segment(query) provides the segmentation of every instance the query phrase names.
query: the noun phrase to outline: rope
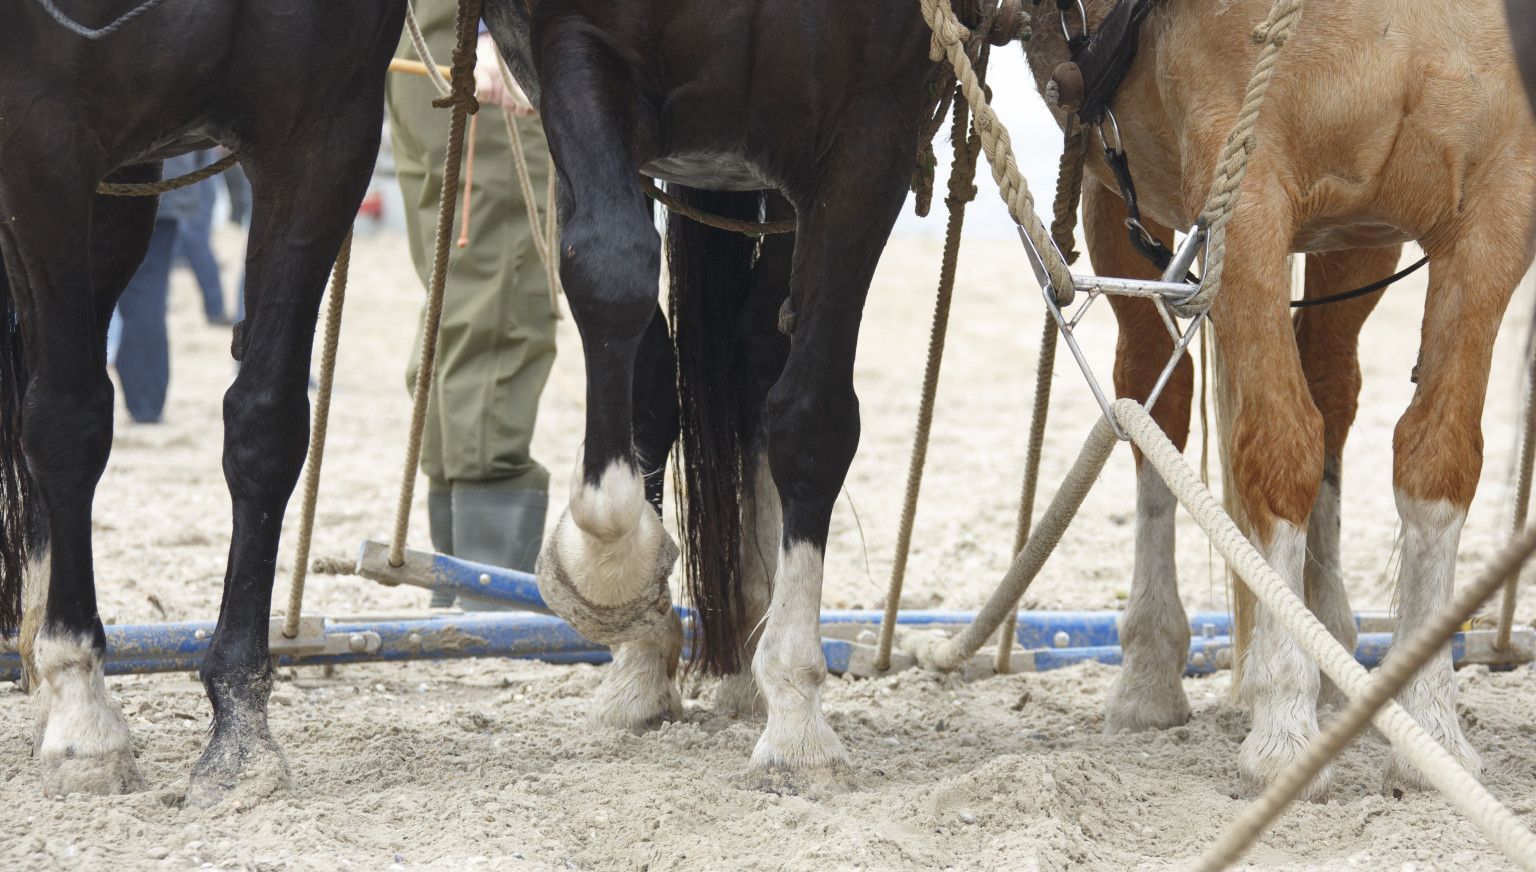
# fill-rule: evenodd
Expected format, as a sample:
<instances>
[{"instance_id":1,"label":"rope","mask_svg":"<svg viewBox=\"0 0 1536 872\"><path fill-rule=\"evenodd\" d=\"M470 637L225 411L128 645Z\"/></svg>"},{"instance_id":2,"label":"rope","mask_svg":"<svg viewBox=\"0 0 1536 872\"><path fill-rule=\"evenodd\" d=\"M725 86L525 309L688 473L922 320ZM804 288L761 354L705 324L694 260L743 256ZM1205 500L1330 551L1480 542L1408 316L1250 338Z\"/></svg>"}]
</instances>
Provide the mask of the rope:
<instances>
[{"instance_id":1,"label":"rope","mask_svg":"<svg viewBox=\"0 0 1536 872\"><path fill-rule=\"evenodd\" d=\"M442 97L448 96L452 90L451 86L440 70L419 26L414 9L414 0L407 0L406 11L406 27L414 49L426 68L426 74Z\"/></svg>"},{"instance_id":2,"label":"rope","mask_svg":"<svg viewBox=\"0 0 1536 872\"><path fill-rule=\"evenodd\" d=\"M1121 427L1168 484L1169 489L1211 539L1217 549L1274 617L1288 630L1302 649L1351 700L1367 705L1366 696L1371 683L1369 673L1339 644L1286 583L1269 565L1231 519L1146 411L1131 399L1121 399L1112 408ZM1388 694L1370 708L1378 712L1370 719L1408 761L1499 848L1527 869L1536 869L1536 838L1436 741ZM1410 677L1428 657L1406 660ZM1207 869L1221 868L1220 864L1202 866Z\"/></svg>"},{"instance_id":3,"label":"rope","mask_svg":"<svg viewBox=\"0 0 1536 872\"><path fill-rule=\"evenodd\" d=\"M131 197L148 196L157 196L163 193L187 187L222 173L237 163L239 155L232 153L207 166L182 176L150 183L120 183L104 182L97 184L97 193L102 195Z\"/></svg>"},{"instance_id":4,"label":"rope","mask_svg":"<svg viewBox=\"0 0 1536 872\"><path fill-rule=\"evenodd\" d=\"M1026 459L1026 466L1019 504L1013 553L1016 558L1023 550L1030 536L1054 370L1054 363L1059 333L1053 318L1048 313L1044 319L1037 367L1034 400ZM1018 600L1005 616L994 661L994 671L999 674L1011 672L1011 654L1016 632Z\"/></svg>"},{"instance_id":5,"label":"rope","mask_svg":"<svg viewBox=\"0 0 1536 872\"><path fill-rule=\"evenodd\" d=\"M298 537L287 611L282 631L285 638L297 638L308 570L318 493L325 449L339 336L349 271L352 235L349 231L338 254L333 270L325 327L318 387L306 466Z\"/></svg>"},{"instance_id":6,"label":"rope","mask_svg":"<svg viewBox=\"0 0 1536 872\"><path fill-rule=\"evenodd\" d=\"M978 137L969 133L969 115L966 101L958 96L954 101L951 137L954 148L949 184L947 229L925 367L920 404L910 461L894 559L880 630L875 668L883 672L890 667L892 645L929 443L936 394L946 340L966 207L975 198L977 190L973 183L979 152Z\"/></svg>"},{"instance_id":7,"label":"rope","mask_svg":"<svg viewBox=\"0 0 1536 872\"><path fill-rule=\"evenodd\" d=\"M971 34L957 19L948 0L920 0L922 12L934 35L929 57L936 62L946 58L954 69L963 95L969 102L975 117L974 126L980 138L995 181L1012 217L1028 236L1042 256L1059 305L1069 305L1076 293L1068 266L1047 243L1048 233L1035 211L1034 201L1014 156L1008 131L988 102L986 91L966 51Z\"/></svg>"},{"instance_id":8,"label":"rope","mask_svg":"<svg viewBox=\"0 0 1536 872\"><path fill-rule=\"evenodd\" d=\"M1536 552L1536 527L1518 536L1487 566L1477 580L1457 596L1451 607L1405 641L1395 641L1388 656L1362 694L1311 743L1300 758L1233 822L1200 858L1198 869L1219 870L1237 861L1321 769L1365 728L1381 707L1399 693L1424 663L1438 654L1467 620ZM1510 840L1524 853L1518 854L1503 848L1526 869L1536 868L1536 848L1515 829L1510 830ZM1504 810L1501 806L1491 813L1496 817Z\"/></svg>"},{"instance_id":9,"label":"rope","mask_svg":"<svg viewBox=\"0 0 1536 872\"><path fill-rule=\"evenodd\" d=\"M678 200L658 187L653 180L645 179L644 193L671 211L697 222L723 231L740 233L754 238L762 236L794 232L799 224L795 218L772 222L757 222L727 218L699 210Z\"/></svg>"},{"instance_id":10,"label":"rope","mask_svg":"<svg viewBox=\"0 0 1536 872\"><path fill-rule=\"evenodd\" d=\"M546 219L541 219L531 180L525 148L515 115L506 107L501 108L512 146L515 169L525 204L535 249L548 278L551 306L556 318L563 318L558 302L559 289L558 258L558 237L554 216L556 208L554 189L555 173L552 167L549 172L550 183L546 198ZM510 71L498 51L497 60L504 83L510 89L513 80Z\"/></svg>"},{"instance_id":11,"label":"rope","mask_svg":"<svg viewBox=\"0 0 1536 872\"><path fill-rule=\"evenodd\" d=\"M1188 300L1174 307L1179 314L1191 317L1209 310L1220 287L1225 257L1225 231L1240 197L1240 187L1257 144L1256 128L1259 116L1277 67L1280 51L1299 23L1304 0L1276 0L1264 22L1254 29L1252 39L1263 46L1251 75L1238 117L1226 141L1199 221L1208 231L1204 275L1198 291Z\"/></svg>"},{"instance_id":12,"label":"rope","mask_svg":"<svg viewBox=\"0 0 1536 872\"><path fill-rule=\"evenodd\" d=\"M480 0L461 0L457 20L457 43L453 55L451 93L434 101L434 106L452 109L444 166L432 272L428 290L421 349L413 398L412 417L388 560L390 566L402 567L417 470L420 459L429 393L434 371L439 327L441 316L467 117L478 110L473 77L476 35L481 5Z\"/></svg>"},{"instance_id":13,"label":"rope","mask_svg":"<svg viewBox=\"0 0 1536 872\"><path fill-rule=\"evenodd\" d=\"M1527 350L1531 355L1527 378L1525 414L1515 499L1513 529L1516 536L1525 528L1532 487L1533 459L1536 459L1536 347ZM1514 615L1518 599L1519 571L1517 566L1506 579L1495 645L1495 650L1504 651L1508 649L1514 623Z\"/></svg>"},{"instance_id":14,"label":"rope","mask_svg":"<svg viewBox=\"0 0 1536 872\"><path fill-rule=\"evenodd\" d=\"M161 4L164 0L146 0L139 6L124 14L104 27L94 29L85 27L69 17L50 0L37 0L39 6L45 11L58 23L72 32L89 40L99 40L114 33L133 20Z\"/></svg>"},{"instance_id":15,"label":"rope","mask_svg":"<svg viewBox=\"0 0 1536 872\"><path fill-rule=\"evenodd\" d=\"M1021 598L1059 542L1106 463L1119 437L1107 417L1100 417L1088 437L1082 451L1035 528L997 588L970 625L952 639L939 636L913 636L903 646L925 666L943 671L954 671L979 650Z\"/></svg>"},{"instance_id":16,"label":"rope","mask_svg":"<svg viewBox=\"0 0 1536 872\"><path fill-rule=\"evenodd\" d=\"M1022 486L1012 554L1016 557L1022 550L1030 534L1053 377L1058 330L1053 318L1048 313L1044 318L1039 354L1024 481ZM1052 237L1068 265L1076 261L1075 236L1087 148L1087 138L1081 126L1069 120L1059 167L1056 197L1053 208ZM1011 672L1011 654L1015 638L1018 602L1005 617L994 660L994 672L1004 674Z\"/></svg>"}]
</instances>

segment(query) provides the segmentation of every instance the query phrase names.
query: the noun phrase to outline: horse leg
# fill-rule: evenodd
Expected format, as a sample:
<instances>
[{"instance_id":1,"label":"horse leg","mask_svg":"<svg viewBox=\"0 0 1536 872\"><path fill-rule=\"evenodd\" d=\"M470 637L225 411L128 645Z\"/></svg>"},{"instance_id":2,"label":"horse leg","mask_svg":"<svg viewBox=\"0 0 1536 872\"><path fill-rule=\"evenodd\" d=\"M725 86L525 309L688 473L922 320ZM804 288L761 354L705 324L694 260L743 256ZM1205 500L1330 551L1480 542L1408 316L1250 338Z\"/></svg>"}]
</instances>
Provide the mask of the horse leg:
<instances>
[{"instance_id":1,"label":"horse leg","mask_svg":"<svg viewBox=\"0 0 1536 872\"><path fill-rule=\"evenodd\" d=\"M1450 604L1459 536L1481 472L1483 443L1481 423L1494 341L1509 299L1530 261L1527 231L1531 198L1501 194L1486 203L1481 216L1468 216L1467 230L1445 246L1431 249L1430 277L1421 340L1417 390L1394 432L1394 490L1403 530L1402 553L1395 594L1398 638L1412 637ZM1456 683L1450 648L1446 645L1417 673L1400 696L1404 708L1463 765L1475 773L1481 770L1478 756L1462 734L1455 707ZM1422 776L1394 751L1386 773L1385 786L1390 792L1423 786ZM1511 179L1506 191L1529 191L1520 181Z\"/></svg>"},{"instance_id":2,"label":"horse leg","mask_svg":"<svg viewBox=\"0 0 1536 872\"><path fill-rule=\"evenodd\" d=\"M548 33L542 110L551 150L561 174L561 274L572 313L582 337L587 376L587 410L584 448L573 476L569 506L542 549L536 573L546 603L589 639L615 648L613 661L594 700L593 718L601 724L637 729L679 711L682 704L673 680L682 646L681 624L673 611L667 580L678 553L648 495L633 436L636 360L657 313L660 242L638 180L630 141L615 127L600 121L629 118L631 95L624 83L613 81L611 70L623 68L584 32Z\"/></svg>"},{"instance_id":3,"label":"horse leg","mask_svg":"<svg viewBox=\"0 0 1536 872\"><path fill-rule=\"evenodd\" d=\"M853 366L863 305L878 258L905 196L904 166L910 149L873 147L851 129L835 139L819 171L819 189L796 199L799 216L790 298L794 313L791 348L782 374L767 396L768 463L781 500L783 532L766 623L752 664L767 709L767 725L751 757L754 769L794 773L844 764L847 752L823 715L819 693L826 674L819 629L823 562L831 514L857 446L859 434L858 400L853 386Z\"/></svg>"},{"instance_id":4,"label":"horse leg","mask_svg":"<svg viewBox=\"0 0 1536 872\"><path fill-rule=\"evenodd\" d=\"M1277 189L1258 166L1251 168L1243 199L1227 230L1225 283L1212 311L1218 353L1217 380L1227 461L1228 497L1234 515L1268 563L1299 597L1304 596L1303 578L1308 518L1322 478L1322 420L1308 392L1287 307L1290 284L1287 257L1293 221L1286 202L1268 192ZM1285 771L1317 733L1316 703L1320 672L1268 608L1239 611L1238 638L1247 644L1238 689L1252 709L1252 725L1239 753L1239 772L1247 788L1259 791ZM1319 799L1331 786L1331 770L1323 770L1302 795ZM1246 622L1253 621L1250 641Z\"/></svg>"},{"instance_id":5,"label":"horse leg","mask_svg":"<svg viewBox=\"0 0 1536 872\"><path fill-rule=\"evenodd\" d=\"M1125 660L1107 697L1105 733L1173 727L1187 722L1191 712L1182 682L1190 645L1190 625L1178 594L1175 555L1175 500L1165 482L1137 450L1137 521L1133 579L1121 637ZM1151 300L1109 297L1119 326L1113 379L1118 396L1145 402L1172 353L1174 344ZM1098 184L1089 184L1083 192L1085 231L1094 268L1099 275L1158 279L1160 273L1135 251L1126 235L1124 201ZM1194 368L1186 352L1150 413L1181 452L1188 440ZM1172 243L1171 231L1144 221L1167 245Z\"/></svg>"},{"instance_id":6,"label":"horse leg","mask_svg":"<svg viewBox=\"0 0 1536 872\"><path fill-rule=\"evenodd\" d=\"M191 806L212 806L238 787L256 799L287 786L287 764L268 727L267 704L273 681L268 641L272 589L283 515L307 453L309 412L307 389L315 324L327 277L364 193L377 152L382 99L366 93L340 110L315 110L313 125L295 130L284 126L282 146L268 146L255 134L241 149L252 184L254 206L248 249L242 367L224 397L223 467L232 502L233 531L218 623L200 672L213 709L211 737L193 771L186 801Z\"/></svg>"},{"instance_id":7,"label":"horse leg","mask_svg":"<svg viewBox=\"0 0 1536 872\"><path fill-rule=\"evenodd\" d=\"M1358 357L1359 332L1382 295L1370 295L1297 311L1293 321L1299 354L1311 396L1323 419L1323 477L1307 528L1307 552L1303 576L1307 605L1334 637L1350 651L1354 650L1359 635L1344 583L1340 556L1342 450L1357 410L1361 379ZM1392 274L1401 254L1400 244L1378 248L1311 254L1306 259L1305 298L1314 299L1360 287ZM1333 683L1324 676L1319 697L1320 705L1340 705L1347 701Z\"/></svg>"},{"instance_id":8,"label":"horse leg","mask_svg":"<svg viewBox=\"0 0 1536 872\"><path fill-rule=\"evenodd\" d=\"M767 613L783 530L782 511L767 455L767 436L761 416L769 391L782 373L790 342L778 329L779 310L788 293L795 242L793 234L766 237L753 271L750 293L738 321L738 340L741 353L740 368L746 373L740 403L748 420L741 425L751 436L746 450L747 468L742 497L740 559L743 601L742 625L736 637L741 641L737 662L746 666L755 656L761 623ZM739 716L756 715L764 712L764 702L749 668L723 678L716 696L716 708ZM775 220L793 215L787 205L770 197L769 218Z\"/></svg>"},{"instance_id":9,"label":"horse leg","mask_svg":"<svg viewBox=\"0 0 1536 872\"><path fill-rule=\"evenodd\" d=\"M45 221L18 220L4 237L14 294L30 303L33 347L26 350L32 372L22 427L26 458L44 506L32 538L35 549L23 581L25 612L20 643L33 684L38 714L35 753L41 765L44 794L54 797L74 793L121 793L145 787L134 760L129 725L106 688L103 671L104 635L97 611L90 534L91 503L111 446L113 389L105 368L105 334L112 307L147 248L155 213L154 199L117 200L96 195L88 205L73 209L68 200L49 196ZM0 207L20 215L30 192L8 185ZM147 181L158 177L158 167L143 165L115 175L114 180ZM80 183L81 177L40 179L54 192ZM89 250L88 265L78 264L78 251Z\"/></svg>"}]
</instances>

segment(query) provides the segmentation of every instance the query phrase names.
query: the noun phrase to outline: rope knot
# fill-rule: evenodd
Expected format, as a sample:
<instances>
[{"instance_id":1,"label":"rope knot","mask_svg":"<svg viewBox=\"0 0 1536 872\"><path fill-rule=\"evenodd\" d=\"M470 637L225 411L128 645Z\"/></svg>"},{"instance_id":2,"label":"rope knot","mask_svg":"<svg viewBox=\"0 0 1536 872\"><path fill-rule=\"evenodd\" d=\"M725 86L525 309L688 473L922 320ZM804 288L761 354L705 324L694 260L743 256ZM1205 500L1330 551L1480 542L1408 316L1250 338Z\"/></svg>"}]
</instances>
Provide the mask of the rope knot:
<instances>
[{"instance_id":1,"label":"rope knot","mask_svg":"<svg viewBox=\"0 0 1536 872\"><path fill-rule=\"evenodd\" d=\"M475 115L481 106L472 89L467 93L461 92L456 89L452 93L433 99L432 104L435 108L444 109L460 109L467 115Z\"/></svg>"}]
</instances>

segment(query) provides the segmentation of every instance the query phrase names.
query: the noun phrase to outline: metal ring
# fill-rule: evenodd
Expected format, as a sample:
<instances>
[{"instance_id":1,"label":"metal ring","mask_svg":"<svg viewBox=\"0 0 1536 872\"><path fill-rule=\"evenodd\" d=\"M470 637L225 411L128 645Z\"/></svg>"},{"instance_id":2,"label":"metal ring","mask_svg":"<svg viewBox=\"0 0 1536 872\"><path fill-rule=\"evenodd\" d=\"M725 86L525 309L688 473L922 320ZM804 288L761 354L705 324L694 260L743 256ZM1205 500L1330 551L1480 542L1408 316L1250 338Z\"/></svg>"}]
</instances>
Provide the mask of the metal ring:
<instances>
[{"instance_id":1,"label":"metal ring","mask_svg":"<svg viewBox=\"0 0 1536 872\"><path fill-rule=\"evenodd\" d=\"M1123 142L1117 120L1112 110L1106 107L1104 111L1106 121L1113 127L1115 143L1113 149L1109 145L1104 134L1104 123L1102 122L1096 127L1101 144L1106 151L1111 150L1118 152L1123 152Z\"/></svg>"},{"instance_id":2,"label":"metal ring","mask_svg":"<svg viewBox=\"0 0 1536 872\"><path fill-rule=\"evenodd\" d=\"M1080 29L1083 35L1087 35L1087 15L1083 0L1076 0L1076 5L1079 15ZM1067 25L1067 17L1064 10L1059 19L1060 28L1064 39L1070 42L1072 37Z\"/></svg>"}]
</instances>

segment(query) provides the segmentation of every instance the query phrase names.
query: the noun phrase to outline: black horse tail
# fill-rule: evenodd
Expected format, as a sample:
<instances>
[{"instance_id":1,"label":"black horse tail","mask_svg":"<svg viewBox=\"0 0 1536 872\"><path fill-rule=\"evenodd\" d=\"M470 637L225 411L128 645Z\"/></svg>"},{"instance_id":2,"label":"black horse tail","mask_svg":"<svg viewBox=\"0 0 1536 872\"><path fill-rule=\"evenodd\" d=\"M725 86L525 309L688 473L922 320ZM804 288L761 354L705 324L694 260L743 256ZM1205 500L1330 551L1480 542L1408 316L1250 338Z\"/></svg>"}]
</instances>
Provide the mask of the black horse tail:
<instances>
[{"instance_id":1,"label":"black horse tail","mask_svg":"<svg viewBox=\"0 0 1536 872\"><path fill-rule=\"evenodd\" d=\"M16 633L21 620L23 576L34 536L33 514L35 507L31 498L31 477L22 447L21 430L22 406L27 380L23 354L21 325L5 269L0 263L0 637L10 637Z\"/></svg>"},{"instance_id":2,"label":"black horse tail","mask_svg":"<svg viewBox=\"0 0 1536 872\"><path fill-rule=\"evenodd\" d=\"M748 472L746 452L750 436L742 386L747 376L739 351L738 319L747 299L759 249L757 240L742 234L718 230L671 212L667 229L667 250L670 279L670 315L677 355L680 437L674 467L674 482L681 516L683 577L697 615L692 641L693 665L709 674L722 675L738 672L740 643L750 628L742 628L745 614L740 553L742 496ZM667 190L681 201L710 214L746 220L758 219L763 209L762 193L717 193L671 186Z\"/></svg>"}]
</instances>

